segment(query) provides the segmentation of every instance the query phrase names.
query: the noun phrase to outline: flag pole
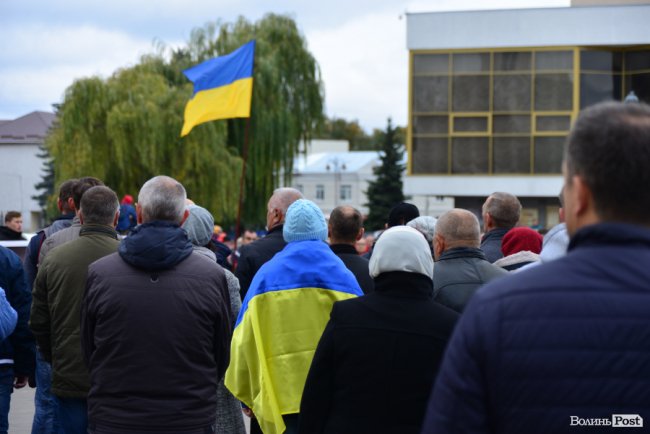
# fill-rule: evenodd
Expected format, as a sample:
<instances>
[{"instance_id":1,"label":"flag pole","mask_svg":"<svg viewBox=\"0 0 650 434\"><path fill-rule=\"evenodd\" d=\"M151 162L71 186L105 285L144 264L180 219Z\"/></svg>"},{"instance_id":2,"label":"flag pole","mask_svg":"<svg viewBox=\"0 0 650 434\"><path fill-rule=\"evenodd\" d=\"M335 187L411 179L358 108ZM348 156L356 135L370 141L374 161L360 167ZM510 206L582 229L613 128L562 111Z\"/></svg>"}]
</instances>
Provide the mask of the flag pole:
<instances>
[{"instance_id":1,"label":"flag pole","mask_svg":"<svg viewBox=\"0 0 650 434\"><path fill-rule=\"evenodd\" d=\"M244 136L244 140L242 154L242 170L240 182L240 186L236 227L235 236L234 249L236 252L237 246L237 241L241 234L241 217L242 213L245 182L246 170L248 154L249 137L250 123L250 116L246 120Z\"/></svg>"}]
</instances>

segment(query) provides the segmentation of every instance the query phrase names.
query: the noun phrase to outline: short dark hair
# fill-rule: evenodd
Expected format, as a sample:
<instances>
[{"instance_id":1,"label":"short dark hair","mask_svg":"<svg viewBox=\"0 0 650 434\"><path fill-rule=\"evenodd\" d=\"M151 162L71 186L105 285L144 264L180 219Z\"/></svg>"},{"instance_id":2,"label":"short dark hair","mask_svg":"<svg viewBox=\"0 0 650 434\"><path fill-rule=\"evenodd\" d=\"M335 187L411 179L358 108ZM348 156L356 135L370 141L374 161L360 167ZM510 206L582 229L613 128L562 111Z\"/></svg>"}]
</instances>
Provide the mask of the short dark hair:
<instances>
[{"instance_id":1,"label":"short dark hair","mask_svg":"<svg viewBox=\"0 0 650 434\"><path fill-rule=\"evenodd\" d=\"M59 195L58 197L61 202L62 209L69 211L70 209L68 203L68 199L74 197L74 189L79 180L77 179L69 179L60 184L59 190Z\"/></svg>"},{"instance_id":2,"label":"short dark hair","mask_svg":"<svg viewBox=\"0 0 650 434\"><path fill-rule=\"evenodd\" d=\"M86 191L92 187L97 186L102 186L105 184L100 180L93 177L84 177L79 179L78 179L76 183L73 188L73 193L72 195L74 204L76 209L79 210L81 206L81 200L83 195Z\"/></svg>"},{"instance_id":3,"label":"short dark hair","mask_svg":"<svg viewBox=\"0 0 650 434\"><path fill-rule=\"evenodd\" d=\"M392 227L401 225L405 225L410 221L420 216L419 209L414 205L406 202L402 202L397 204L391 209L389 214L387 223L388 227Z\"/></svg>"},{"instance_id":4,"label":"short dark hair","mask_svg":"<svg viewBox=\"0 0 650 434\"><path fill-rule=\"evenodd\" d=\"M483 213L488 213L494 222L496 227L509 229L513 227L518 223L520 216L522 207L520 201L516 196L509 193L501 192L493 192L487 199L483 208Z\"/></svg>"},{"instance_id":5,"label":"short dark hair","mask_svg":"<svg viewBox=\"0 0 650 434\"><path fill-rule=\"evenodd\" d=\"M22 215L20 212L16 211L8 211L5 215L4 219L5 223L9 223L12 219L16 218L20 218Z\"/></svg>"},{"instance_id":6,"label":"short dark hair","mask_svg":"<svg viewBox=\"0 0 650 434\"><path fill-rule=\"evenodd\" d=\"M566 168L567 182L575 175L580 175L592 194L596 213L603 221L618 221L641 224L646 226L650 225L650 106L642 103L628 104L613 102L606 102L589 107L580 114L567 140L564 157Z\"/></svg>"},{"instance_id":7,"label":"short dark hair","mask_svg":"<svg viewBox=\"0 0 650 434\"><path fill-rule=\"evenodd\" d=\"M106 186L94 186L85 191L81 199L81 203L80 212L83 218L84 224L89 224L112 225L116 213L119 209L119 203L118 198L115 192Z\"/></svg>"},{"instance_id":8,"label":"short dark hair","mask_svg":"<svg viewBox=\"0 0 650 434\"><path fill-rule=\"evenodd\" d=\"M350 206L338 206L330 214L329 222L332 238L340 241L352 243L356 241L356 238L363 224L363 218L360 212L356 209Z\"/></svg>"}]
</instances>

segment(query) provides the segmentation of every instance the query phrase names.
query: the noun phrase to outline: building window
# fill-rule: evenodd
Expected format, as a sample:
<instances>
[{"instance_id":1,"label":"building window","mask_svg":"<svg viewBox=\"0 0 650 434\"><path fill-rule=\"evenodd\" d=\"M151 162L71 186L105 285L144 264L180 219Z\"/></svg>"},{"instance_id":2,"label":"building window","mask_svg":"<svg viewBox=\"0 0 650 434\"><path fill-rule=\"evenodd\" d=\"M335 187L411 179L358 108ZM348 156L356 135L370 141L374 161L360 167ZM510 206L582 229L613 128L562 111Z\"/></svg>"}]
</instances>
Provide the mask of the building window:
<instances>
[{"instance_id":1,"label":"building window","mask_svg":"<svg viewBox=\"0 0 650 434\"><path fill-rule=\"evenodd\" d=\"M319 184L317 185L316 186L316 200L324 200L325 194L325 192L324 185Z\"/></svg>"},{"instance_id":2,"label":"building window","mask_svg":"<svg viewBox=\"0 0 650 434\"><path fill-rule=\"evenodd\" d=\"M346 201L350 201L352 198L352 192L351 185L341 185L340 190L340 200Z\"/></svg>"}]
</instances>

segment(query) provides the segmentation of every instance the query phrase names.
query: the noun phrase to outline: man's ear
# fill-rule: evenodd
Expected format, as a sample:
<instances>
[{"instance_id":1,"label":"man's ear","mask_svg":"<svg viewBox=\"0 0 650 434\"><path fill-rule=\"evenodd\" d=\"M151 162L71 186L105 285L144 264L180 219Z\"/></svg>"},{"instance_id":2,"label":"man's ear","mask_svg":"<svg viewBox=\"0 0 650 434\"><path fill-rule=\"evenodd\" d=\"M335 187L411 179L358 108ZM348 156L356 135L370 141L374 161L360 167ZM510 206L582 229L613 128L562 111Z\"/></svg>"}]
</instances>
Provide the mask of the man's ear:
<instances>
[{"instance_id":1,"label":"man's ear","mask_svg":"<svg viewBox=\"0 0 650 434\"><path fill-rule=\"evenodd\" d=\"M356 237L356 241L360 240L364 236L365 232L365 228L361 227Z\"/></svg>"},{"instance_id":2,"label":"man's ear","mask_svg":"<svg viewBox=\"0 0 650 434\"><path fill-rule=\"evenodd\" d=\"M445 242L444 238L440 234L436 233L433 240L433 243L434 257L437 261L444 251L445 247Z\"/></svg>"},{"instance_id":3,"label":"man's ear","mask_svg":"<svg viewBox=\"0 0 650 434\"><path fill-rule=\"evenodd\" d=\"M84 223L84 217L82 211L80 210L78 214L79 219L81 224L83 225Z\"/></svg>"},{"instance_id":4,"label":"man's ear","mask_svg":"<svg viewBox=\"0 0 650 434\"><path fill-rule=\"evenodd\" d=\"M119 208L115 214L114 219L112 225L114 229L117 226L120 214Z\"/></svg>"},{"instance_id":5,"label":"man's ear","mask_svg":"<svg viewBox=\"0 0 650 434\"><path fill-rule=\"evenodd\" d=\"M71 197L67 199L67 201L69 209L75 212L77 211L75 206L74 201L72 197Z\"/></svg>"},{"instance_id":6,"label":"man's ear","mask_svg":"<svg viewBox=\"0 0 650 434\"><path fill-rule=\"evenodd\" d=\"M139 203L136 203L136 218L137 224L142 224L142 211L141 207Z\"/></svg>"}]
</instances>

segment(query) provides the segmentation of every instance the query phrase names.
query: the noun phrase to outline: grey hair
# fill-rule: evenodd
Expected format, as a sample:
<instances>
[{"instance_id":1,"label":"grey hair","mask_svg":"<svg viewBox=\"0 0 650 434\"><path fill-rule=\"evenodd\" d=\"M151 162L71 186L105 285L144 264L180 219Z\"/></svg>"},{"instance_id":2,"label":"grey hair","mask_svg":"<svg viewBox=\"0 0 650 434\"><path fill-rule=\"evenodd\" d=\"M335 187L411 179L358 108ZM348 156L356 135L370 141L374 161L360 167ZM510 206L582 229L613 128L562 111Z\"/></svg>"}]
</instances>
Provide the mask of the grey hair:
<instances>
[{"instance_id":1,"label":"grey hair","mask_svg":"<svg viewBox=\"0 0 650 434\"><path fill-rule=\"evenodd\" d=\"M483 207L483 212L490 214L496 225L496 227L509 229L513 227L518 223L520 216L522 207L520 201L516 196L509 193L501 192L493 192L487 199Z\"/></svg>"},{"instance_id":2,"label":"grey hair","mask_svg":"<svg viewBox=\"0 0 650 434\"><path fill-rule=\"evenodd\" d=\"M270 207L275 208L281 211L283 215L285 215L290 205L296 201L304 198L302 193L298 189L287 187L282 188L275 189L269 201Z\"/></svg>"},{"instance_id":3,"label":"grey hair","mask_svg":"<svg viewBox=\"0 0 650 434\"><path fill-rule=\"evenodd\" d=\"M138 195L138 203L142 213L142 222L148 222L156 220L168 221L180 224L183 219L184 213L186 209L186 191L182 184L170 177L162 175L148 180L142 187Z\"/></svg>"},{"instance_id":4,"label":"grey hair","mask_svg":"<svg viewBox=\"0 0 650 434\"><path fill-rule=\"evenodd\" d=\"M119 201L115 192L106 186L94 186L85 191L81 198L80 209L80 213L83 220L84 224L96 224L100 225L113 226L115 216L119 209Z\"/></svg>"},{"instance_id":5,"label":"grey hair","mask_svg":"<svg viewBox=\"0 0 650 434\"><path fill-rule=\"evenodd\" d=\"M408 222L406 225L415 229L422 233L425 237L430 246L435 236L435 228L437 220L436 218L429 216L420 216Z\"/></svg>"}]
</instances>

